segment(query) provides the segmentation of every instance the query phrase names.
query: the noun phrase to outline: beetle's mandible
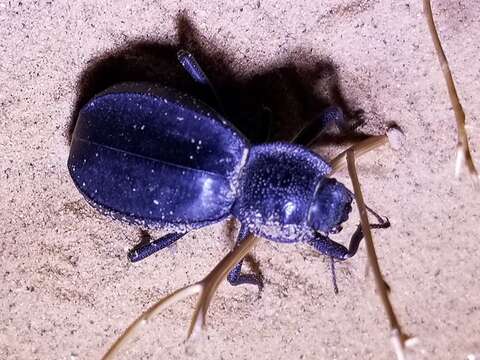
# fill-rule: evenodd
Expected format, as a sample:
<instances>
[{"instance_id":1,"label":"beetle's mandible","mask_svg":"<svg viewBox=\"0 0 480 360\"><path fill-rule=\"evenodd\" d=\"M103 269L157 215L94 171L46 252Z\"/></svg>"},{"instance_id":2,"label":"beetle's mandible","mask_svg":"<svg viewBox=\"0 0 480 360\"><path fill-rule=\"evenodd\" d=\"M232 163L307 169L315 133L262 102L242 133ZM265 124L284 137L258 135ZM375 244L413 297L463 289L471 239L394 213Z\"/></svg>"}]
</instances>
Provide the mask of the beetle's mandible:
<instances>
[{"instance_id":1,"label":"beetle's mandible","mask_svg":"<svg viewBox=\"0 0 480 360\"><path fill-rule=\"evenodd\" d=\"M348 248L330 239L329 234L340 232L342 223L348 219L353 195L343 184L328 176L332 168L321 156L298 144L278 142L251 146L245 137L221 115L221 103L211 84L191 54L181 50L178 55L180 62L193 79L214 95L218 103L216 110L189 95L173 89L149 83L123 83L109 88L95 96L80 111L72 137L68 168L75 185L90 204L111 216L144 226L165 228L169 230L168 234L152 242L138 246L128 253L131 261L138 261L171 244L192 230L218 222L231 215L241 223L237 245L251 233L273 241L288 243L301 241L309 243L317 250L333 259L344 260L354 255L363 236L360 226L353 235ZM248 283L260 285L262 280L255 274L241 274L241 262L229 273L228 280L232 285ZM340 109L331 108L324 113L322 122L341 115ZM388 223L374 213L380 223L373 227L387 227Z\"/></svg>"}]
</instances>

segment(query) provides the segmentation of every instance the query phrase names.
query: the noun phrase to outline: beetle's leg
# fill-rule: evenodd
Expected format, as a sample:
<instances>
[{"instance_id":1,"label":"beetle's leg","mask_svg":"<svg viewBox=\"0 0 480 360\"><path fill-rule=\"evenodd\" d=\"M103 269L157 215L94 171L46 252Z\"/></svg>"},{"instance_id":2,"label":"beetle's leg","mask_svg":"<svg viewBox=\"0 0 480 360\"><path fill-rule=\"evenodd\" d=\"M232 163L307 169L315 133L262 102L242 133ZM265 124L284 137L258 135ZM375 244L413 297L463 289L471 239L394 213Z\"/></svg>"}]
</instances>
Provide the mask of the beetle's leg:
<instances>
[{"instance_id":1,"label":"beetle's leg","mask_svg":"<svg viewBox=\"0 0 480 360\"><path fill-rule=\"evenodd\" d=\"M259 290L262 290L263 286L263 280L261 276L256 274L241 274L241 269L243 262L243 258L230 272L227 277L228 282L234 286L245 284L250 284L259 286ZM242 241L246 239L249 234L247 227L242 224L240 230L237 236L236 244L235 245L236 247L240 245Z\"/></svg>"},{"instance_id":2,"label":"beetle's leg","mask_svg":"<svg viewBox=\"0 0 480 360\"><path fill-rule=\"evenodd\" d=\"M192 54L184 50L177 51L177 57L180 63L183 67L194 80L203 87L209 90L212 95L217 103L219 111L224 115L224 109L220 100L212 84Z\"/></svg>"},{"instance_id":3,"label":"beetle's leg","mask_svg":"<svg viewBox=\"0 0 480 360\"><path fill-rule=\"evenodd\" d=\"M352 256L351 254L349 257L349 249L342 245L332 240L327 236L323 235L319 233L316 233L314 238L308 241L314 248L316 250L323 254L331 257L338 260L344 260ZM358 250L358 243L357 248Z\"/></svg>"},{"instance_id":4,"label":"beetle's leg","mask_svg":"<svg viewBox=\"0 0 480 360\"><path fill-rule=\"evenodd\" d=\"M344 246L332 240L328 237L317 233L314 239L310 240L309 243L318 251L330 257L331 261L331 265L332 279L335 293L338 293L338 290L334 262L335 259L340 260L345 260L355 255L358 249L360 243L364 236L360 224L352 236L350 242L348 249ZM388 218L383 218L368 207L366 208L375 216L379 223L377 224L370 224L371 229L388 228L390 225Z\"/></svg>"},{"instance_id":5,"label":"beetle's leg","mask_svg":"<svg viewBox=\"0 0 480 360\"><path fill-rule=\"evenodd\" d=\"M338 294L338 289L335 268L335 259L343 260L349 257L349 249L340 244L335 242L328 237L321 234L317 233L315 237L307 242L314 247L314 249L330 257L331 265L330 267L332 276L332 281L334 289L335 294Z\"/></svg>"},{"instance_id":6,"label":"beetle's leg","mask_svg":"<svg viewBox=\"0 0 480 360\"><path fill-rule=\"evenodd\" d=\"M339 127L343 127L345 120L343 112L341 108L337 106L329 106L322 111L318 117L308 123L292 138L291 142L297 144L301 145L306 146L310 145L313 141L325 131L335 124Z\"/></svg>"},{"instance_id":7,"label":"beetle's leg","mask_svg":"<svg viewBox=\"0 0 480 360\"><path fill-rule=\"evenodd\" d=\"M351 238L349 246L348 255L350 255L346 258L354 256L358 249L360 243L364 236L361 226L361 224L359 224L356 229ZM384 219L379 216L375 214L379 222L378 224L370 224L371 229L384 229L390 227L390 224L391 225L387 217ZM369 210L371 209L366 208Z\"/></svg>"},{"instance_id":8,"label":"beetle's leg","mask_svg":"<svg viewBox=\"0 0 480 360\"><path fill-rule=\"evenodd\" d=\"M154 241L150 242L142 242L136 246L128 252L128 257L131 262L136 262L141 260L164 248L169 246L182 237L187 233L170 233L166 235L159 238Z\"/></svg>"},{"instance_id":9,"label":"beetle's leg","mask_svg":"<svg viewBox=\"0 0 480 360\"><path fill-rule=\"evenodd\" d=\"M345 260L355 255L358 249L360 243L364 236L360 224L353 234L350 241L348 249L344 246L332 240L327 236L317 233L315 237L308 242L318 251L337 260ZM384 219L370 209L369 209L379 222L378 224L370 224L372 229L387 228L391 225L387 217Z\"/></svg>"}]
</instances>

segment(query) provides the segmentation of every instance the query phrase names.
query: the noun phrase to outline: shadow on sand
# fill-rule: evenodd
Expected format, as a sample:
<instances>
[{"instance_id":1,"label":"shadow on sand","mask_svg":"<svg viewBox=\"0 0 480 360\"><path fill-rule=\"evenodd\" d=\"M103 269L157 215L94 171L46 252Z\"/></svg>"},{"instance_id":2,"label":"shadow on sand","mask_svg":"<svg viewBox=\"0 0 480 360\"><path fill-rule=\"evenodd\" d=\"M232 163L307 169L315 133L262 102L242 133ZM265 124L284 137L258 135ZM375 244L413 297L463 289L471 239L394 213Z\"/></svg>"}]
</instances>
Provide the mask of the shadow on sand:
<instances>
[{"instance_id":1,"label":"shadow on sand","mask_svg":"<svg viewBox=\"0 0 480 360\"><path fill-rule=\"evenodd\" d=\"M345 125L341 134L332 134L321 141L328 143L339 143L361 139L364 135L353 130L362 122L362 111L349 106L342 93L335 65L331 61L317 58L296 51L295 58L301 59L301 63L287 60L262 72L247 76L233 73L229 65L233 61L232 56L209 44L209 52L200 44L198 31L186 15L181 14L177 16L178 44L139 40L133 40L120 47L91 60L88 66L79 77L76 101L66 132L69 143L80 110L93 96L114 84L125 82L137 82L144 81L158 83L190 94L215 108L216 104L209 94L205 94L194 82L178 62L176 54L178 50L183 49L191 52L200 64L216 89L225 109L225 117L230 121L253 143L269 141L287 141L308 123L312 123L325 107L332 104L341 107L345 115ZM271 122L261 120L266 108L270 110ZM316 88L326 89L326 94L317 94ZM312 127L312 136L319 130Z\"/></svg>"}]
</instances>

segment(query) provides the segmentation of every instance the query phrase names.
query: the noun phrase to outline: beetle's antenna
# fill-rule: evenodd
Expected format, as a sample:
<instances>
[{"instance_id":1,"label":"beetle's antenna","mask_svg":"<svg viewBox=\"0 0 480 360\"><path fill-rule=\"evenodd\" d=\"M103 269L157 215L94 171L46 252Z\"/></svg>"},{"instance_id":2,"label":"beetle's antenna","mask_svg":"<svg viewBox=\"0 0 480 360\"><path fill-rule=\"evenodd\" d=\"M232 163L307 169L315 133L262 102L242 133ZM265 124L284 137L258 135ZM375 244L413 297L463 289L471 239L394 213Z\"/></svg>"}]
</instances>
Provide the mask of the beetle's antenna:
<instances>
[{"instance_id":1,"label":"beetle's antenna","mask_svg":"<svg viewBox=\"0 0 480 360\"><path fill-rule=\"evenodd\" d=\"M118 338L102 358L103 360L112 359L115 354L119 351L121 346L129 339L133 337L135 331L140 325L145 323L150 319L168 306L194 294L200 294L187 334L187 339L194 335L205 328L206 317L208 309L214 294L222 280L224 280L232 268L251 251L258 239L255 235L250 235L225 256L204 279L200 281L177 290L161 299L130 324L123 334Z\"/></svg>"},{"instance_id":2,"label":"beetle's antenna","mask_svg":"<svg viewBox=\"0 0 480 360\"><path fill-rule=\"evenodd\" d=\"M399 323L389 298L388 289L385 281L382 275L373 243L370 224L368 218L367 209L365 205L361 189L356 170L355 161L355 153L353 149L349 149L346 154L349 173L352 183L360 216L362 231L365 237L368 257L370 265L373 271L377 289L388 317L390 323L391 335L391 339L394 350L398 360L405 360L405 349L413 345L416 339L411 338L404 333Z\"/></svg>"},{"instance_id":3,"label":"beetle's antenna","mask_svg":"<svg viewBox=\"0 0 480 360\"><path fill-rule=\"evenodd\" d=\"M467 131L465 125L465 114L459 99L448 61L442 47L434 21L432 11L430 0L423 0L424 9L424 13L426 17L429 29L432 39L447 86L450 100L455 116L457 128L457 150L455 170L455 177L459 177L461 170L465 167L467 168L472 178L475 188L479 190L479 175L476 169L469 147Z\"/></svg>"},{"instance_id":4,"label":"beetle's antenna","mask_svg":"<svg viewBox=\"0 0 480 360\"><path fill-rule=\"evenodd\" d=\"M338 285L337 287L337 282L335 266L335 262L333 257L331 255L330 257L330 261L331 259L330 266L332 277L332 281L335 295L339 293Z\"/></svg>"}]
</instances>

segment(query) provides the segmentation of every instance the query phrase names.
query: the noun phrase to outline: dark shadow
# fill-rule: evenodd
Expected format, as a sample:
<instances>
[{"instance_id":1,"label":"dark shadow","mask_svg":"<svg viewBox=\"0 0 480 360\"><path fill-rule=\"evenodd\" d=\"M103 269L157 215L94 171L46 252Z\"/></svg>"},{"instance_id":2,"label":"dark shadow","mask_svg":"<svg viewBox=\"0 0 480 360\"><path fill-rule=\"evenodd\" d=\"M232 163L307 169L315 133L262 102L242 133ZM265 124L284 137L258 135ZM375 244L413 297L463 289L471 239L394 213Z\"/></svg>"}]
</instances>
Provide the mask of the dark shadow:
<instances>
[{"instance_id":1,"label":"dark shadow","mask_svg":"<svg viewBox=\"0 0 480 360\"><path fill-rule=\"evenodd\" d=\"M136 82L145 81L157 83L188 93L215 108L216 104L208 94L203 93L178 62L176 54L179 49L189 50L194 55L215 87L226 110L225 116L253 143L278 140L288 141L302 128L317 117L326 106L333 104L342 107L348 126L332 139L322 139L323 142L336 142L364 136L353 131L362 121L362 112L351 108L342 93L335 65L329 60L315 58L300 51L295 52L295 60L285 59L271 67L266 71L247 76L233 73L229 65L234 58L209 43L208 52L199 40L201 36L186 15L182 13L177 17L178 43L133 40L121 47L91 60L79 78L75 105L67 131L67 138L69 142L80 110L93 96L114 84L132 81ZM326 94L319 94L314 90L319 88L326 89Z\"/></svg>"}]
</instances>

